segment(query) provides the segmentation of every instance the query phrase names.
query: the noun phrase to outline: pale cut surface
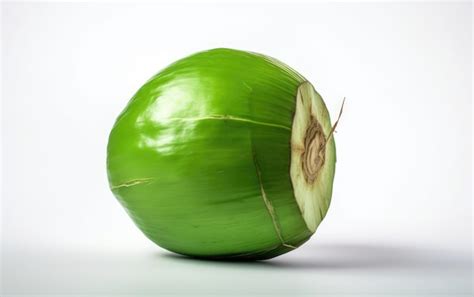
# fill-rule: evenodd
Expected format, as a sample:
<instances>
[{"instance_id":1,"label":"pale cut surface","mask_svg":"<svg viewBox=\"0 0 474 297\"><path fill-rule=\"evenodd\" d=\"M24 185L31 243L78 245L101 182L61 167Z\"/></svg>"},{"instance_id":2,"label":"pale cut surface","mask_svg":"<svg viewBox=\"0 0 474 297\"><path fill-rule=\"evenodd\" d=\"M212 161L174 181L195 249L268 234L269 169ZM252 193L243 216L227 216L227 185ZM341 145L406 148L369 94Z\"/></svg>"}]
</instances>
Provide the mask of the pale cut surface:
<instances>
[{"instance_id":1,"label":"pale cut surface","mask_svg":"<svg viewBox=\"0 0 474 297\"><path fill-rule=\"evenodd\" d=\"M290 174L296 200L305 222L310 231L314 232L324 217L329 206L331 196L335 157L334 154L334 142L327 138L331 131L331 126L329 116L325 105L322 99L309 82L304 82L299 87L297 93L295 114L292 125L291 148L291 157Z\"/></svg>"}]
</instances>

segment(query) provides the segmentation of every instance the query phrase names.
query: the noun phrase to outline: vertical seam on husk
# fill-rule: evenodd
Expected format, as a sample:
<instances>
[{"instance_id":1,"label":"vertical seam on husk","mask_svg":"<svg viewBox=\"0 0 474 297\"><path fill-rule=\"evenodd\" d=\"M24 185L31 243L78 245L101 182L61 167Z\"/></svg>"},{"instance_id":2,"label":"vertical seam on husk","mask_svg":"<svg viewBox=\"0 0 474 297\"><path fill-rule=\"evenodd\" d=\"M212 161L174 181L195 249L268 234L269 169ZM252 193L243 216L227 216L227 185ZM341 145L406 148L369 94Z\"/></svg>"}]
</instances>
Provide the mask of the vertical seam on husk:
<instances>
[{"instance_id":1,"label":"vertical seam on husk","mask_svg":"<svg viewBox=\"0 0 474 297\"><path fill-rule=\"evenodd\" d=\"M283 238L281 233L281 229L272 204L267 197L264 189L262 180L261 176L261 172L257 161L255 151L253 145L252 146L252 151L254 167L255 167L259 184L261 195L268 213L270 215L274 229L277 235L277 236L281 243L281 245L286 247L296 249L296 247L286 243Z\"/></svg>"}]
</instances>

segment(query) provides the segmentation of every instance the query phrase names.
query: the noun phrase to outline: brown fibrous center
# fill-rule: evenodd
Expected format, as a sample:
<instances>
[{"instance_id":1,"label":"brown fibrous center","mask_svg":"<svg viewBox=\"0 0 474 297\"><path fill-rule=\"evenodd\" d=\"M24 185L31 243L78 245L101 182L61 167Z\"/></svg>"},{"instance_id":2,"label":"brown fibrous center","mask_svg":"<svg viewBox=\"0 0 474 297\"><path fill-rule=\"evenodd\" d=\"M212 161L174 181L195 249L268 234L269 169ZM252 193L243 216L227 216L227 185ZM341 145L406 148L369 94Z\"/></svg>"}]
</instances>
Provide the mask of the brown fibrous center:
<instances>
[{"instance_id":1,"label":"brown fibrous center","mask_svg":"<svg viewBox=\"0 0 474 297\"><path fill-rule=\"evenodd\" d=\"M321 125L312 115L305 135L304 142L304 150L302 154L302 166L304 175L306 182L312 184L317 178L324 164L325 160L325 155L326 139Z\"/></svg>"}]
</instances>

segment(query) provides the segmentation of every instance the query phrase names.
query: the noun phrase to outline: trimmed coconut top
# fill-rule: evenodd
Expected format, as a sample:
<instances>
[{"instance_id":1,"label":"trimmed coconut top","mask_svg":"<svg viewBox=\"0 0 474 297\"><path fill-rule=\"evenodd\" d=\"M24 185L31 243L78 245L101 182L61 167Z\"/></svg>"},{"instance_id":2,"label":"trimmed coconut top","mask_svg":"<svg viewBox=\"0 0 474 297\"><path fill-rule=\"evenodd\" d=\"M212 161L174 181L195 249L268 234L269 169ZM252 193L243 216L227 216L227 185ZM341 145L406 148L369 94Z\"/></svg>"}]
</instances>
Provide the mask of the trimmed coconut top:
<instances>
[{"instance_id":1,"label":"trimmed coconut top","mask_svg":"<svg viewBox=\"0 0 474 297\"><path fill-rule=\"evenodd\" d=\"M296 110L292 125L291 148L291 159L290 174L294 190L294 195L304 220L308 228L311 232L315 232L317 227L324 217L329 207L332 191L332 181L334 174L335 152L334 143L330 138L332 131L329 115L322 99L309 82L304 82L298 88L296 100Z\"/></svg>"}]
</instances>

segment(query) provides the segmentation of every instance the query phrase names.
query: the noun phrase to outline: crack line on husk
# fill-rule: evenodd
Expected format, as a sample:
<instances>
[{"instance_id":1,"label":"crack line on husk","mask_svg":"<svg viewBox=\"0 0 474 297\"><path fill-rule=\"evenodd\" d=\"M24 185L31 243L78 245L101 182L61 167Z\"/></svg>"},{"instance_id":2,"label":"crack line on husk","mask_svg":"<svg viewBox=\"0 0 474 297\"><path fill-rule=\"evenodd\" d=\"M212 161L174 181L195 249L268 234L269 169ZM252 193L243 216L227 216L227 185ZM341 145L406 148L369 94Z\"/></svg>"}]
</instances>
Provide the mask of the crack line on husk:
<instances>
[{"instance_id":1,"label":"crack line on husk","mask_svg":"<svg viewBox=\"0 0 474 297\"><path fill-rule=\"evenodd\" d=\"M257 121L245 118L232 116L230 115L211 115L209 116L196 117L186 118L170 118L167 120L174 121L189 121L191 122L195 121L208 120L224 120L235 121L244 122L256 125L266 126L283 129L291 132L291 128L283 125Z\"/></svg>"},{"instance_id":2,"label":"crack line on husk","mask_svg":"<svg viewBox=\"0 0 474 297\"><path fill-rule=\"evenodd\" d=\"M253 160L254 164L257 174L259 184L262 198L266 207L267 210L270 216L276 233L282 245L289 248L296 249L296 247L286 243L285 242L282 236L280 227L272 204L268 198L264 189L262 180L261 176L261 172L256 158L255 151L252 145Z\"/></svg>"},{"instance_id":3,"label":"crack line on husk","mask_svg":"<svg viewBox=\"0 0 474 297\"><path fill-rule=\"evenodd\" d=\"M153 182L154 178L136 178L138 179L134 179L127 181L123 182L117 185L111 185L110 188L112 190L124 187L131 187L137 185Z\"/></svg>"}]
</instances>

